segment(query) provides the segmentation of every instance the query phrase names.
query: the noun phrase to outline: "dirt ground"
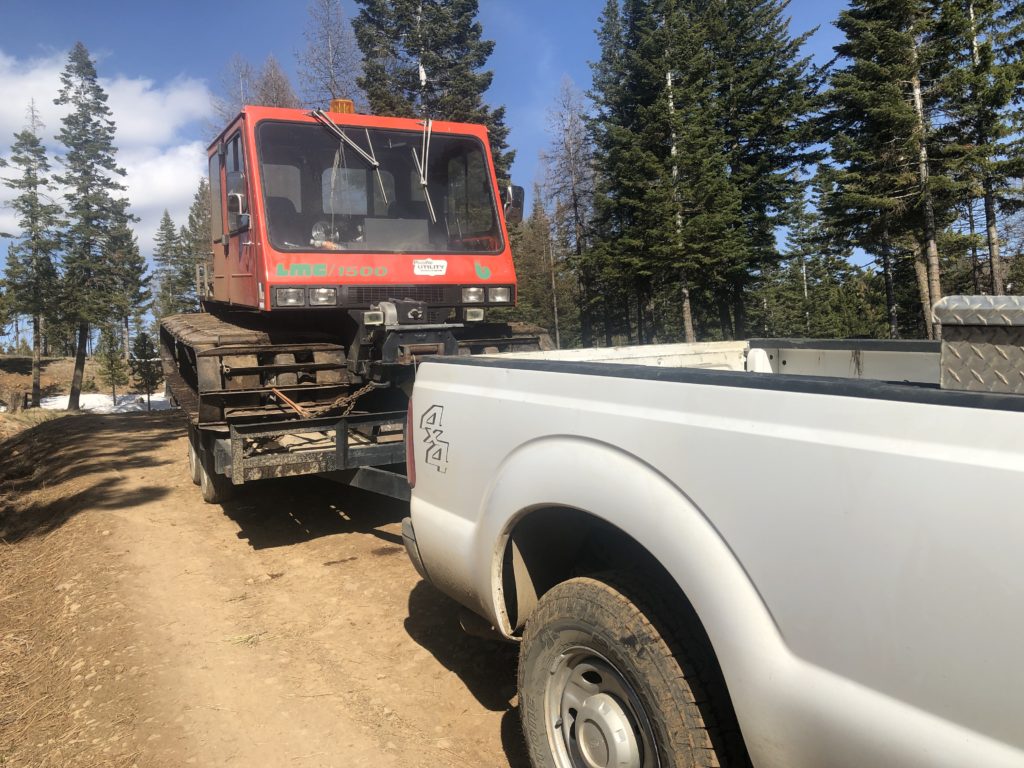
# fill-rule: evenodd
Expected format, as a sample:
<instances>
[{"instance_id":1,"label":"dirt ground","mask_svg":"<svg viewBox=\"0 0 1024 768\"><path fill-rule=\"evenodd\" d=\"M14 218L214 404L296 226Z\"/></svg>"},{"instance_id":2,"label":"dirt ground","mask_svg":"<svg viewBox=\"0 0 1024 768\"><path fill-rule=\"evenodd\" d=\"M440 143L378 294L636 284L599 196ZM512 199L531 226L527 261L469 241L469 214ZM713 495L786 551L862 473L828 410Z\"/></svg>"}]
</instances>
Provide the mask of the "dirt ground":
<instances>
[{"instance_id":1,"label":"dirt ground","mask_svg":"<svg viewBox=\"0 0 1024 768\"><path fill-rule=\"evenodd\" d=\"M515 702L516 647L465 636L457 625L458 606L419 579L401 547L400 524L408 505L317 479L295 479L255 484L225 507L204 504L188 476L184 424L178 412L73 416L44 422L0 444L0 540L0 618L0 766L426 766L527 766Z\"/></svg>"}]
</instances>

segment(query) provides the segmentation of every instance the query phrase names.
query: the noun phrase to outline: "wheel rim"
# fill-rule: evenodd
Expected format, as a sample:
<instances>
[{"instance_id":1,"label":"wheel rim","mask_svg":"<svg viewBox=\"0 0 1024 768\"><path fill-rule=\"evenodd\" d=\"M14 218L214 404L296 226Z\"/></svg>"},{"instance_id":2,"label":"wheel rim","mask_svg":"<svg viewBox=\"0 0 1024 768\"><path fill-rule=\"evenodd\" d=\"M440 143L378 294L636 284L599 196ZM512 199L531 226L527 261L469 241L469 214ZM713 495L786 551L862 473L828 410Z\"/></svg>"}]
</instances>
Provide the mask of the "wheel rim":
<instances>
[{"instance_id":1,"label":"wheel rim","mask_svg":"<svg viewBox=\"0 0 1024 768\"><path fill-rule=\"evenodd\" d=\"M564 651L553 663L545 693L545 709L549 736L557 768L654 768L660 765L649 719L635 691L623 675L608 659L589 648L575 647Z\"/></svg>"}]
</instances>

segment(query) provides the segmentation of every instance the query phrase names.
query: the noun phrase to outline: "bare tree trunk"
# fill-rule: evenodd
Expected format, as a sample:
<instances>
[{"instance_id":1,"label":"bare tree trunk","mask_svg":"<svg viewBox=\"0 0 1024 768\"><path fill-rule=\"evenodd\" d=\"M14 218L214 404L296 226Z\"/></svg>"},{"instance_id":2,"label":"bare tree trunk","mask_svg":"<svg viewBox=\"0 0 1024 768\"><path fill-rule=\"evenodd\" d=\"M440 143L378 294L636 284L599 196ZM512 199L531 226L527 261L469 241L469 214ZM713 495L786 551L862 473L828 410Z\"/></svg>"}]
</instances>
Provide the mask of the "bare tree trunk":
<instances>
[{"instance_id":1,"label":"bare tree trunk","mask_svg":"<svg viewBox=\"0 0 1024 768\"><path fill-rule=\"evenodd\" d=\"M996 215L995 198L990 177L984 180L984 196L986 227L992 283L992 291L994 295L1001 295L1005 293L999 237L996 222Z\"/></svg>"},{"instance_id":2,"label":"bare tree trunk","mask_svg":"<svg viewBox=\"0 0 1024 768\"><path fill-rule=\"evenodd\" d=\"M687 343L691 343L695 342L695 334L693 322L691 299L689 290L684 282L682 290L682 306L684 333L684 338Z\"/></svg>"},{"instance_id":3,"label":"bare tree trunk","mask_svg":"<svg viewBox=\"0 0 1024 768\"><path fill-rule=\"evenodd\" d=\"M644 299L642 289L638 286L635 292L636 304L637 343L641 345L647 343L646 331L644 321Z\"/></svg>"},{"instance_id":4,"label":"bare tree trunk","mask_svg":"<svg viewBox=\"0 0 1024 768\"><path fill-rule=\"evenodd\" d=\"M927 269L925 258L919 243L915 242L913 246L914 262L915 271L921 303L927 338L932 340L933 334L932 314L930 310L929 291Z\"/></svg>"},{"instance_id":5,"label":"bare tree trunk","mask_svg":"<svg viewBox=\"0 0 1024 768\"><path fill-rule=\"evenodd\" d=\"M987 176L982 180L986 225L986 229L992 284L993 295L1003 295L1005 291L1001 268L1000 245L996 219L995 197L992 178ZM967 7L971 30L972 62L975 68L980 67L980 53L978 43L975 17L974 0L968 0ZM979 146L987 142L990 137L984 136L980 123L977 127L975 139ZM975 292L980 293L976 279L975 284ZM973 210L971 216L972 236L973 234Z\"/></svg>"},{"instance_id":6,"label":"bare tree trunk","mask_svg":"<svg viewBox=\"0 0 1024 768\"><path fill-rule=\"evenodd\" d=\"M724 340L733 340L732 317L731 319L728 303L724 298L719 298L718 302L719 316L720 324Z\"/></svg>"},{"instance_id":7,"label":"bare tree trunk","mask_svg":"<svg viewBox=\"0 0 1024 768\"><path fill-rule=\"evenodd\" d=\"M559 313L557 297L557 290L554 258L553 253L553 249L549 240L547 244L549 259L551 288L552 294L552 303L556 349L561 349L559 323Z\"/></svg>"},{"instance_id":8,"label":"bare tree trunk","mask_svg":"<svg viewBox=\"0 0 1024 768\"><path fill-rule=\"evenodd\" d=\"M127 315L124 317L123 332L123 348L124 358L127 363L130 359L130 338L129 319Z\"/></svg>"},{"instance_id":9,"label":"bare tree trunk","mask_svg":"<svg viewBox=\"0 0 1024 768\"><path fill-rule=\"evenodd\" d=\"M32 381L31 404L34 409L40 407L41 393L41 327L42 323L39 315L35 314L32 318L33 344L32 373Z\"/></svg>"},{"instance_id":10,"label":"bare tree trunk","mask_svg":"<svg viewBox=\"0 0 1024 768\"><path fill-rule=\"evenodd\" d=\"M78 329L78 338L75 357L75 363L67 411L80 411L80 396L84 373L84 368L86 356L86 349L89 338L89 323L80 323Z\"/></svg>"},{"instance_id":11,"label":"bare tree trunk","mask_svg":"<svg viewBox=\"0 0 1024 768\"><path fill-rule=\"evenodd\" d=\"M928 127L924 110L918 62L917 41L911 47L914 67L912 78L913 99L916 114L919 145L918 154L918 167L919 181L923 210L925 244L927 257L929 298L928 311L931 315L933 305L941 296L940 271L933 204L929 186L928 152L926 142L928 134ZM936 338L941 337L941 328L937 326L932 330Z\"/></svg>"},{"instance_id":12,"label":"bare tree trunk","mask_svg":"<svg viewBox=\"0 0 1024 768\"><path fill-rule=\"evenodd\" d=\"M733 290L733 315L735 331L735 338L740 339L746 338L747 333L746 326L745 303L744 305L742 286L738 285L734 285Z\"/></svg>"},{"instance_id":13,"label":"bare tree trunk","mask_svg":"<svg viewBox=\"0 0 1024 768\"><path fill-rule=\"evenodd\" d=\"M975 222L974 201L970 200L967 205L967 215L969 227L971 254L971 269L973 293L978 296L981 292L980 285L979 264Z\"/></svg>"},{"instance_id":14,"label":"bare tree trunk","mask_svg":"<svg viewBox=\"0 0 1024 768\"><path fill-rule=\"evenodd\" d=\"M883 275L886 297L887 319L889 327L889 338L894 339L899 338L897 310L894 291L889 236L888 218L887 213L882 213L882 259Z\"/></svg>"},{"instance_id":15,"label":"bare tree trunk","mask_svg":"<svg viewBox=\"0 0 1024 768\"><path fill-rule=\"evenodd\" d=\"M581 305L580 310L580 320L581 342L583 347L589 347L593 346L593 321L592 314L590 280L586 268L582 272L579 286L580 290Z\"/></svg>"}]
</instances>

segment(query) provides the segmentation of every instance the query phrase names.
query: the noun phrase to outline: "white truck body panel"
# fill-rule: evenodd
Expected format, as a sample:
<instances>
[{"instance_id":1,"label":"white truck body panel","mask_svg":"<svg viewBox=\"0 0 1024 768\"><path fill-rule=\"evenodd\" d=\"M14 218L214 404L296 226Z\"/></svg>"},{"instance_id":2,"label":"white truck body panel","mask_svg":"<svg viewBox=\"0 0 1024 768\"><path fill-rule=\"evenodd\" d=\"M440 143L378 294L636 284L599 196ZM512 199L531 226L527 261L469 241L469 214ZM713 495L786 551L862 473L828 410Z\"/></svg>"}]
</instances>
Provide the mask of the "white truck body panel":
<instances>
[{"instance_id":1,"label":"white truck body panel","mask_svg":"<svg viewBox=\"0 0 1024 768\"><path fill-rule=\"evenodd\" d=\"M866 351L852 367L850 350L782 350L761 344L756 368L792 366L805 376L741 373L747 347L671 349L594 354L601 364L567 362L594 351L499 356L489 360L426 362L420 366L412 404L417 477L411 505L417 545L430 581L510 634L503 607L501 569L508 533L523 515L542 507L573 507L607 521L635 539L669 571L697 612L717 653L754 766L791 768L831 766L1024 766L1024 567L1021 556L1024 539L1024 413L1011 396L981 396L907 385L806 378L815 366L854 377L865 374ZM918 382L937 381L937 354L920 347L902 362L879 351L887 377ZM653 370L653 366L686 364L687 359L722 371ZM420 424L429 411L434 417L431 430Z\"/></svg>"}]
</instances>

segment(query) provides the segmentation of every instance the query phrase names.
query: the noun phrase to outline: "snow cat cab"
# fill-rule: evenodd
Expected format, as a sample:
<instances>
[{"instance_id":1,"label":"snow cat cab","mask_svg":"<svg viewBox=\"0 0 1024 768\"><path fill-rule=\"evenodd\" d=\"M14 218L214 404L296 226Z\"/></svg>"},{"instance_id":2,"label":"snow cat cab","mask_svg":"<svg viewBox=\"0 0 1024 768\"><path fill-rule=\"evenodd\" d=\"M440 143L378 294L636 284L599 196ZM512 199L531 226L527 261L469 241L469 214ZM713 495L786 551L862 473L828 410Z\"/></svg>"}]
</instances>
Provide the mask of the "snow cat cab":
<instances>
[{"instance_id":1,"label":"snow cat cab","mask_svg":"<svg viewBox=\"0 0 1024 768\"><path fill-rule=\"evenodd\" d=\"M355 114L349 102L337 101L329 112L246 106L208 148L211 200L211 262L197 271L203 312L171 316L161 320L161 354L170 391L188 416L193 477L208 501L224 500L235 485L268 477L320 473L397 496L406 495L404 480L381 468L403 463L405 408L417 361L424 356L540 348L541 334L519 332L487 315L515 303L516 281L505 218L522 218L523 189L497 183L484 126Z\"/></svg>"}]
</instances>

